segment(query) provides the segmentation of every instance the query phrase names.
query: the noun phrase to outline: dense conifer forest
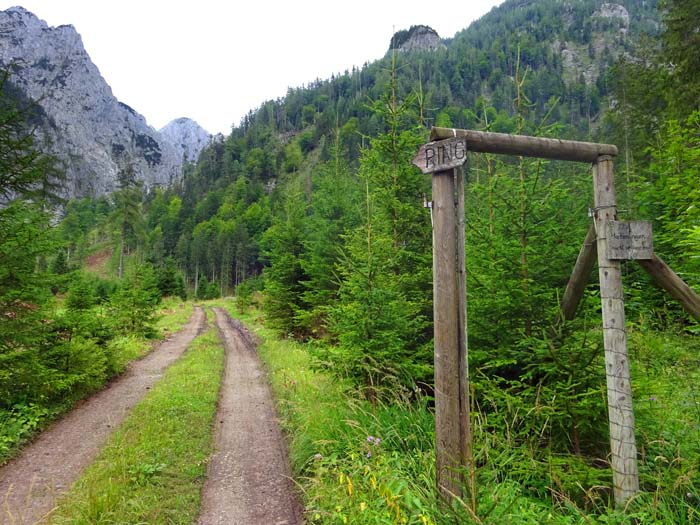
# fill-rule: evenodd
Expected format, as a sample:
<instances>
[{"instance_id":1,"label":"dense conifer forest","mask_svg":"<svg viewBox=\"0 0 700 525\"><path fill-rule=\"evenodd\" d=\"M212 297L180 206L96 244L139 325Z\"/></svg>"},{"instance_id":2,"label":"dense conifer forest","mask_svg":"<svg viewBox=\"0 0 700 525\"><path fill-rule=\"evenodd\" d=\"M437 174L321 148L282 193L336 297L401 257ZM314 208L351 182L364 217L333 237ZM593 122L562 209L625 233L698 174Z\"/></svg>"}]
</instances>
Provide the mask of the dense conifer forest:
<instances>
[{"instance_id":1,"label":"dense conifer forest","mask_svg":"<svg viewBox=\"0 0 700 525\"><path fill-rule=\"evenodd\" d=\"M695 290L700 292L700 33L698 0L624 0L629 20L598 0L509 0L446 42L446 50L405 52L389 49L384 58L325 80L317 79L249 112L228 136L216 136L176 186L145 192L128 172L120 175L119 190L107 197L63 202L60 223L51 219L48 182L58 182L24 125L27 104L3 89L0 135L4 206L0 213L0 454L7 455L52 412L99 387L123 366L111 359L124 331L149 335L155 305L165 295L202 300L234 295L240 308L262 310L266 324L284 337L305 343L313 367L340 377L373 406L407 405L429 411L433 384L432 246L429 179L410 164L432 125L617 144L621 152L615 162L621 217L653 221L655 251ZM517 486L528 499L597 513L611 503L605 382L598 288L593 276L574 321L562 322L559 301L590 223L592 192L590 168L570 163L491 155L472 155L465 170L469 361L478 434L477 466L489 465L481 482ZM654 498L642 499L639 522L700 522L700 416L698 324L632 261L623 263L624 294L634 373L642 490ZM82 269L96 259L106 260L97 273Z\"/></svg>"}]
</instances>

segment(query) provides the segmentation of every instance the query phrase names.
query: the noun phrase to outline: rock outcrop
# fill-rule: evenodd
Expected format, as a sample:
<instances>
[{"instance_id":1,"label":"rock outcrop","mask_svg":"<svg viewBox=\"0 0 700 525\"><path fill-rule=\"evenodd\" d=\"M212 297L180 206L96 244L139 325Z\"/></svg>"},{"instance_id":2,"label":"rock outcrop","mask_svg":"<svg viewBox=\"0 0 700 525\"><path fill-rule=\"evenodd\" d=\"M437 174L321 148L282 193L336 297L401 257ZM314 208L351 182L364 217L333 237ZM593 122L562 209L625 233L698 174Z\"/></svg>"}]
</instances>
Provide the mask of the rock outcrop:
<instances>
[{"instance_id":1,"label":"rock outcrop","mask_svg":"<svg viewBox=\"0 0 700 525\"><path fill-rule=\"evenodd\" d=\"M185 117L181 117L170 122L166 126L159 130L161 135L175 148L181 159L193 163L197 161L200 151L207 145L211 139L211 135L195 121Z\"/></svg>"},{"instance_id":2,"label":"rock outcrop","mask_svg":"<svg viewBox=\"0 0 700 525\"><path fill-rule=\"evenodd\" d=\"M421 25L413 26L409 29L396 32L393 36L390 45L390 50L394 49L405 52L416 51L434 51L446 48L437 32L429 26Z\"/></svg>"},{"instance_id":3,"label":"rock outcrop","mask_svg":"<svg viewBox=\"0 0 700 525\"><path fill-rule=\"evenodd\" d=\"M72 25L51 27L24 8L14 7L0 13L0 66L11 70L10 82L40 105L42 118L37 130L37 137L44 150L58 158L66 172L67 178L64 197L96 196L108 193L115 188L118 173L129 168L144 184L147 189L172 183L181 176L182 154L147 123L144 117L127 105L118 101L83 47L82 39Z\"/></svg>"}]
</instances>

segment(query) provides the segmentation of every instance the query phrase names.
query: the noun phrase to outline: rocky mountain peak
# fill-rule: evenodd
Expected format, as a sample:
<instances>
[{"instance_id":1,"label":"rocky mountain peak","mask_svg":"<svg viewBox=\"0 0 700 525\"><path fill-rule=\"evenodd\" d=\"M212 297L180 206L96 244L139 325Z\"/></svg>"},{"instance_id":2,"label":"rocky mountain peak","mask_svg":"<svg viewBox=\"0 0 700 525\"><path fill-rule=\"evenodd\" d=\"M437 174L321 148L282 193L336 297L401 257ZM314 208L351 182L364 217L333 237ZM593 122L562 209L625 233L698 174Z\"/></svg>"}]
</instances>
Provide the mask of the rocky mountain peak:
<instances>
[{"instance_id":1,"label":"rocky mountain peak","mask_svg":"<svg viewBox=\"0 0 700 525\"><path fill-rule=\"evenodd\" d=\"M416 25L407 30L402 30L395 33L391 40L389 50L396 50L405 52L414 51L433 51L446 48L437 32L429 26L421 25Z\"/></svg>"},{"instance_id":2,"label":"rocky mountain peak","mask_svg":"<svg viewBox=\"0 0 700 525\"><path fill-rule=\"evenodd\" d=\"M190 162L196 162L200 152L209 142L211 138L211 134L204 129L195 121L189 118L183 117L175 119L159 130L160 134L177 150L183 160Z\"/></svg>"},{"instance_id":3,"label":"rocky mountain peak","mask_svg":"<svg viewBox=\"0 0 700 525\"><path fill-rule=\"evenodd\" d=\"M47 152L58 158L66 172L68 184L64 190L64 197L96 196L108 193L115 188L119 173L130 170L142 181L147 189L170 184L181 176L183 152L149 125L144 117L128 105L117 100L106 82L84 48L81 37L72 25L52 27L22 7L14 7L0 12L0 67L11 69L10 83L39 106L41 118L36 132L39 145ZM189 156L195 154L188 149Z\"/></svg>"}]
</instances>

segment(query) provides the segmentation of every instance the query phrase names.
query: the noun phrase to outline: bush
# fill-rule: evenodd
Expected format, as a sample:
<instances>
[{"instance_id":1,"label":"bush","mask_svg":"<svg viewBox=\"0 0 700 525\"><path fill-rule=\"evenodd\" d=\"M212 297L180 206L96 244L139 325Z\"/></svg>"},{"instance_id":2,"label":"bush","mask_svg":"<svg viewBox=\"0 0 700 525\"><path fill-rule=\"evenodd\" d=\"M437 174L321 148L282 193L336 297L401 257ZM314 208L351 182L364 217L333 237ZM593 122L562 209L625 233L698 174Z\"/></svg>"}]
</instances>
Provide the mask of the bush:
<instances>
[{"instance_id":1,"label":"bush","mask_svg":"<svg viewBox=\"0 0 700 525\"><path fill-rule=\"evenodd\" d=\"M147 265L133 267L128 273L125 278L109 301L109 314L115 329L146 336L151 336L155 335L154 329L155 315L156 308L160 300L160 296L154 271L152 267Z\"/></svg>"}]
</instances>

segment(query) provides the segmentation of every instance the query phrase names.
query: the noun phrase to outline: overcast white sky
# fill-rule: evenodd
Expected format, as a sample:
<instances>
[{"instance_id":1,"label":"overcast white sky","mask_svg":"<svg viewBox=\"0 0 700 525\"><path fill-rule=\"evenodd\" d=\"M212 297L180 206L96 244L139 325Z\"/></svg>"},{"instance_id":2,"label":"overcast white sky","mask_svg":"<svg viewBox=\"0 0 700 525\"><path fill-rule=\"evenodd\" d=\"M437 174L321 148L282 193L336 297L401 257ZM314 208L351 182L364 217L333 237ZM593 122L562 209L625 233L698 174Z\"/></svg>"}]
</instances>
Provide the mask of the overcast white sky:
<instances>
[{"instance_id":1,"label":"overcast white sky","mask_svg":"<svg viewBox=\"0 0 700 525\"><path fill-rule=\"evenodd\" d=\"M228 134L232 125L238 125L245 114L267 100L285 96L288 87L297 87L381 58L387 50L393 31L419 24L430 25L444 38L449 38L504 0L350 0L343 2L299 0L238 1L228 0L0 0L0 10L20 4L52 26L72 24L82 36L84 46L117 98L144 115L152 126L159 129L173 119L183 116L192 118L210 132Z\"/></svg>"}]
</instances>

